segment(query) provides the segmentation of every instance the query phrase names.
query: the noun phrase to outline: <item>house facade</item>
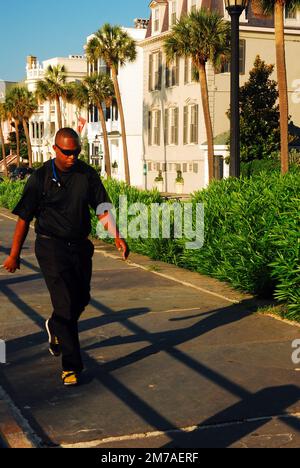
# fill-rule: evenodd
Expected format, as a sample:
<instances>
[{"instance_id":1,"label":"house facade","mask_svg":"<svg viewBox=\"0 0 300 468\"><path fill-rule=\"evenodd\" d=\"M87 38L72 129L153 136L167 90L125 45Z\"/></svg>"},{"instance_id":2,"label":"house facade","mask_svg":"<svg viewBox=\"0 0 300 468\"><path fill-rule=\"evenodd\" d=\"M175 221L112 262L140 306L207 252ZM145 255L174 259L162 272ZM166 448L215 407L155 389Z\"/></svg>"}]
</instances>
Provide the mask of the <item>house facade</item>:
<instances>
[{"instance_id":1,"label":"house facade","mask_svg":"<svg viewBox=\"0 0 300 468\"><path fill-rule=\"evenodd\" d=\"M126 131L131 179L131 184L139 188L143 188L143 73L143 67L144 63L143 50L140 46L140 42L145 39L148 24L148 20L136 19L134 28L122 28L136 41L137 55L136 60L132 63L126 63L125 66L119 68L118 77L123 106L126 125ZM121 127L117 106L115 104L108 108L104 108L108 135L113 177L120 181L125 180L125 172L123 154L123 149ZM88 130L87 134L89 143L91 163L100 166L102 174L105 175L104 153L104 149L102 129L99 119L97 108L91 108L89 112L88 121ZM95 64L88 64L89 73L96 71L101 71L105 73L111 73L103 61L99 60L95 71ZM94 36L92 35L87 38L88 43Z\"/></svg>"},{"instance_id":2,"label":"house facade","mask_svg":"<svg viewBox=\"0 0 300 468\"><path fill-rule=\"evenodd\" d=\"M53 152L52 147L54 143L55 134L58 129L56 108L55 103L47 102L39 106L38 110L31 119L29 127L33 153L33 163L38 162L42 163L52 158ZM26 84L30 92L35 92L38 80L43 80L46 71L49 65L55 66L60 65L65 66L67 83L83 79L87 73L87 62L85 57L81 56L72 56L60 58L55 58L44 61L40 64L35 56L28 56L27 61L26 72L27 76L26 80ZM78 111L75 105L61 101L63 126L70 127L81 133L83 131L82 124L87 121L87 115L86 111Z\"/></svg>"},{"instance_id":3,"label":"house facade","mask_svg":"<svg viewBox=\"0 0 300 468\"><path fill-rule=\"evenodd\" d=\"M0 80L0 102L3 103L5 102L6 95L10 88L18 84L16 83L18 82L13 82L2 80ZM4 122L3 125L3 129L4 139L6 143L10 132L13 131L12 126L11 128L10 122Z\"/></svg>"},{"instance_id":4,"label":"house facade","mask_svg":"<svg viewBox=\"0 0 300 468\"><path fill-rule=\"evenodd\" d=\"M184 180L184 192L189 193L202 188L208 184L207 142L199 83L193 81L191 60L179 59L175 63L167 65L163 49L164 39L169 35L173 24L183 15L196 8L205 7L219 12L226 20L231 21L222 0L153 0L150 4L151 16L145 40L141 44L144 50L144 164L147 169L144 179L144 187L151 188L155 186L155 179L159 174L164 177L163 191L173 194L176 190L176 178L180 170ZM228 154L226 142L230 124L226 114L230 105L230 74L228 65L218 74L209 63L207 69L207 77L209 92L209 101L215 139L215 177L220 178L229 176L229 168L224 159ZM276 64L276 56L274 36L274 18L255 17L250 3L248 8L241 17L240 60L240 81L242 86L247 80L257 54L268 63ZM295 125L300 125L300 66L296 58L300 45L300 12L286 14L286 47L289 93L290 114ZM274 79L277 77L275 68Z\"/></svg>"}]
</instances>

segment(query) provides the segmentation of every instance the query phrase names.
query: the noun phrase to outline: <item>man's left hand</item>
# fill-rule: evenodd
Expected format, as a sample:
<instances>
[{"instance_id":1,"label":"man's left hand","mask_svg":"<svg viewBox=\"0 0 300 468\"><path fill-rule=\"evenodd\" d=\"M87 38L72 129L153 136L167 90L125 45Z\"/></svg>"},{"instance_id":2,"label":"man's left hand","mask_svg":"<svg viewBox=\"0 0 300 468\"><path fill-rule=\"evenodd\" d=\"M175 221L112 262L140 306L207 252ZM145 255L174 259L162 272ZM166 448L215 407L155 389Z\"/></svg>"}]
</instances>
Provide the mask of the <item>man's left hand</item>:
<instances>
[{"instance_id":1,"label":"man's left hand","mask_svg":"<svg viewBox=\"0 0 300 468\"><path fill-rule=\"evenodd\" d=\"M116 238L115 243L117 249L121 252L123 252L123 258L125 262L128 259L130 252L129 248L125 240L120 238Z\"/></svg>"}]
</instances>

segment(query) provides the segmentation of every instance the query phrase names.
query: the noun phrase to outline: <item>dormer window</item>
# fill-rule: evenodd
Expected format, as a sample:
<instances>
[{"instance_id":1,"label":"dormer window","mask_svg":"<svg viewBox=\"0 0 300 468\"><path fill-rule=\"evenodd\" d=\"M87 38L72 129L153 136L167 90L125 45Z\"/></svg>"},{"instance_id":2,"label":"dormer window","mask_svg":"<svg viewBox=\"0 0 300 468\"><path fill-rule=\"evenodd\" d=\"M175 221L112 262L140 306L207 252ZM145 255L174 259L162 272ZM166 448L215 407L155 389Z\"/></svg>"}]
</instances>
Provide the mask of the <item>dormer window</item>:
<instances>
[{"instance_id":1,"label":"dormer window","mask_svg":"<svg viewBox=\"0 0 300 468\"><path fill-rule=\"evenodd\" d=\"M159 32L160 24L160 13L159 8L155 8L153 12L154 19L153 28L153 32L155 33Z\"/></svg>"},{"instance_id":2,"label":"dormer window","mask_svg":"<svg viewBox=\"0 0 300 468\"><path fill-rule=\"evenodd\" d=\"M172 26L176 24L177 18L177 0L173 0L169 2L170 21L170 26Z\"/></svg>"}]
</instances>

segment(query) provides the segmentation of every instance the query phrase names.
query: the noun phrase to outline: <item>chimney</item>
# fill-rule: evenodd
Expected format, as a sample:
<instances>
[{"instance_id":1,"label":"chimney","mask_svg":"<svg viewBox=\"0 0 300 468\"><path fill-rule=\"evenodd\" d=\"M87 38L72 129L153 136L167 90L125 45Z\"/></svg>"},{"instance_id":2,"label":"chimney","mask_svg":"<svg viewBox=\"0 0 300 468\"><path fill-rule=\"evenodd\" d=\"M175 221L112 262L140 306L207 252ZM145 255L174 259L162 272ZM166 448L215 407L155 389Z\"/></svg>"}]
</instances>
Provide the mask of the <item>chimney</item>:
<instances>
[{"instance_id":1,"label":"chimney","mask_svg":"<svg viewBox=\"0 0 300 468\"><path fill-rule=\"evenodd\" d=\"M36 68L37 64L37 57L30 55L31 56L27 56L27 65L28 69L32 69Z\"/></svg>"},{"instance_id":2,"label":"chimney","mask_svg":"<svg viewBox=\"0 0 300 468\"><path fill-rule=\"evenodd\" d=\"M138 18L134 20L134 25L136 29L147 29L149 24L149 19L144 19Z\"/></svg>"}]
</instances>

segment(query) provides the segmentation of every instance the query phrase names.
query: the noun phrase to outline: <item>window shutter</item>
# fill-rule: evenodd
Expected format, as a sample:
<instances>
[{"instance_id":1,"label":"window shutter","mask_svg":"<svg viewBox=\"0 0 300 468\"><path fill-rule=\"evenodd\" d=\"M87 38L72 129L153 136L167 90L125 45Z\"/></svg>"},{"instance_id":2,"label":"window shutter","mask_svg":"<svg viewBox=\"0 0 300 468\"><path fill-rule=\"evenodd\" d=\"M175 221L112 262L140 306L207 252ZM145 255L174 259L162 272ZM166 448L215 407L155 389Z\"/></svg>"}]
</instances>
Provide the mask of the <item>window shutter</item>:
<instances>
[{"instance_id":1,"label":"window shutter","mask_svg":"<svg viewBox=\"0 0 300 468\"><path fill-rule=\"evenodd\" d=\"M188 79L189 65L189 59L187 58L185 58L185 62L184 77L184 83L186 84L188 83Z\"/></svg>"},{"instance_id":2,"label":"window shutter","mask_svg":"<svg viewBox=\"0 0 300 468\"><path fill-rule=\"evenodd\" d=\"M151 146L152 144L152 113L150 110L148 113L148 146Z\"/></svg>"},{"instance_id":3,"label":"window shutter","mask_svg":"<svg viewBox=\"0 0 300 468\"><path fill-rule=\"evenodd\" d=\"M153 56L151 53L149 56L149 91L151 92L153 89Z\"/></svg>"},{"instance_id":4,"label":"window shutter","mask_svg":"<svg viewBox=\"0 0 300 468\"><path fill-rule=\"evenodd\" d=\"M244 40L240 40L239 46L240 50L240 61L239 68L240 74L244 75L245 74L245 70L246 52L246 41Z\"/></svg>"},{"instance_id":5,"label":"window shutter","mask_svg":"<svg viewBox=\"0 0 300 468\"><path fill-rule=\"evenodd\" d=\"M194 143L194 130L195 112L195 107L194 105L190 107L190 120L189 124L190 130L190 143Z\"/></svg>"},{"instance_id":6,"label":"window shutter","mask_svg":"<svg viewBox=\"0 0 300 468\"><path fill-rule=\"evenodd\" d=\"M184 109L184 134L183 138L184 142L184 145L188 144L188 106L185 106Z\"/></svg>"},{"instance_id":7,"label":"window shutter","mask_svg":"<svg viewBox=\"0 0 300 468\"><path fill-rule=\"evenodd\" d=\"M166 109L165 112L165 118L164 133L165 145L167 146L169 143L169 109Z\"/></svg>"},{"instance_id":8,"label":"window shutter","mask_svg":"<svg viewBox=\"0 0 300 468\"><path fill-rule=\"evenodd\" d=\"M168 64L166 64L166 71L165 75L166 79L165 84L166 82L166 88L169 88L170 86L170 69Z\"/></svg>"},{"instance_id":9,"label":"window shutter","mask_svg":"<svg viewBox=\"0 0 300 468\"><path fill-rule=\"evenodd\" d=\"M161 142L161 111L158 111L157 114L157 123L158 127L157 134L157 140L158 138L157 145L159 146Z\"/></svg>"},{"instance_id":10,"label":"window shutter","mask_svg":"<svg viewBox=\"0 0 300 468\"><path fill-rule=\"evenodd\" d=\"M199 128L198 130L199 124L199 105L196 105L195 108L195 143L198 144L199 136L198 137L199 132Z\"/></svg>"},{"instance_id":11,"label":"window shutter","mask_svg":"<svg viewBox=\"0 0 300 468\"><path fill-rule=\"evenodd\" d=\"M177 87L179 85L180 75L180 60L178 56L176 59L176 80L175 78L176 83L175 83Z\"/></svg>"},{"instance_id":12,"label":"window shutter","mask_svg":"<svg viewBox=\"0 0 300 468\"><path fill-rule=\"evenodd\" d=\"M159 52L158 57L159 62L158 65L158 90L161 90L162 86L162 54L163 53Z\"/></svg>"},{"instance_id":13,"label":"window shutter","mask_svg":"<svg viewBox=\"0 0 300 468\"><path fill-rule=\"evenodd\" d=\"M179 128L179 108L177 108L173 111L175 112L174 116L175 120L175 145L178 145Z\"/></svg>"}]
</instances>

